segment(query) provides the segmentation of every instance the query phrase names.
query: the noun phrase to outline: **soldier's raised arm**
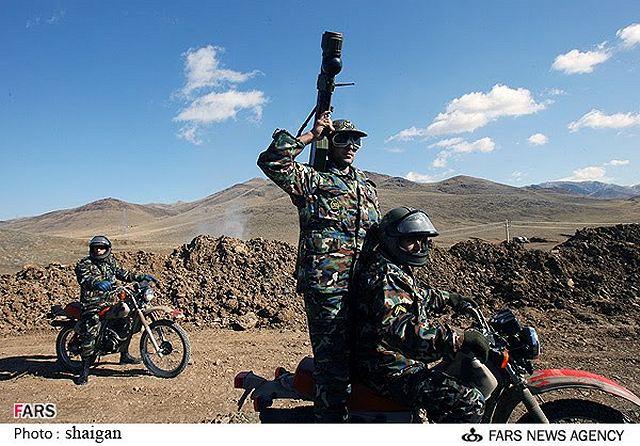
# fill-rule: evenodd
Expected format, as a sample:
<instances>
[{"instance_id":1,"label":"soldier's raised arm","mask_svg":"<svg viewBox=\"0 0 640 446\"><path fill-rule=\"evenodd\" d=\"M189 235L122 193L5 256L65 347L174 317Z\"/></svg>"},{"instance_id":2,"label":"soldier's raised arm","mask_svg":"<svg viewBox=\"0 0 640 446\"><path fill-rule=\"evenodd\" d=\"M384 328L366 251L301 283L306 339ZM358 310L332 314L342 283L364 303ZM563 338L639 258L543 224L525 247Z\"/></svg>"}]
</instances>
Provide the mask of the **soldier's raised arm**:
<instances>
[{"instance_id":1,"label":"soldier's raised arm","mask_svg":"<svg viewBox=\"0 0 640 446\"><path fill-rule=\"evenodd\" d=\"M300 154L306 145L320 138L325 130L334 131L329 112L326 112L315 124L312 130L303 134L296 138L285 130L276 130L273 135L273 141L266 150L259 155L257 164L266 175L288 194L296 196L306 196L312 188L312 177L315 170L307 165L295 161L296 157Z\"/></svg>"}]
</instances>

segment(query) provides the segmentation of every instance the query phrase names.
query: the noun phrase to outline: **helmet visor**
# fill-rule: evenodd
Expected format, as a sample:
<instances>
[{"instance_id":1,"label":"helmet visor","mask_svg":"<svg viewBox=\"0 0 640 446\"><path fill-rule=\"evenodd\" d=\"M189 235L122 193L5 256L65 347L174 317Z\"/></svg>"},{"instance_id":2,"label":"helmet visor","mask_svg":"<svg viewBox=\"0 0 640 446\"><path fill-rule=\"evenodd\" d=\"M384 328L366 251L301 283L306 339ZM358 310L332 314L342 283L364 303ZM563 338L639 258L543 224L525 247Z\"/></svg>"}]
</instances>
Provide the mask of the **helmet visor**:
<instances>
[{"instance_id":1,"label":"helmet visor","mask_svg":"<svg viewBox=\"0 0 640 446\"><path fill-rule=\"evenodd\" d=\"M426 213L420 210L413 210L398 223L397 228L398 233L402 236L417 235L422 235L430 237L434 237L438 235L438 232L429 218Z\"/></svg>"},{"instance_id":2,"label":"helmet visor","mask_svg":"<svg viewBox=\"0 0 640 446\"><path fill-rule=\"evenodd\" d=\"M419 256L426 255L430 248L432 243L430 236L422 235L412 235L408 236L404 236L399 239L399 247L404 251L410 254Z\"/></svg>"}]
</instances>

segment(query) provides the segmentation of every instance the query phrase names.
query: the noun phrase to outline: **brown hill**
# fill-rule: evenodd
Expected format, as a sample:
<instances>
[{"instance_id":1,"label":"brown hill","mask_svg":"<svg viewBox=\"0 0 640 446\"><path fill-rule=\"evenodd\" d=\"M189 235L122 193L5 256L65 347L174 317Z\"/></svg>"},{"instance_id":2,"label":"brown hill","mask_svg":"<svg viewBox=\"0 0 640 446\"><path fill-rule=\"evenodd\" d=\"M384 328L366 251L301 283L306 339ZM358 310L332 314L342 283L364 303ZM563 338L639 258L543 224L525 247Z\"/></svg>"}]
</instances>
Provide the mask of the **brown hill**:
<instances>
[{"instance_id":1,"label":"brown hill","mask_svg":"<svg viewBox=\"0 0 640 446\"><path fill-rule=\"evenodd\" d=\"M97 201L74 209L51 212L40 216L0 222L0 230L20 231L27 238L36 235L73 239L68 246L76 246L76 239L85 240L96 233L103 233L131 247L167 254L177 244L185 243L200 234L224 235L247 239L259 237L297 243L297 214L287 195L268 180L255 178L193 202L183 203L138 205L111 198ZM494 242L505 238L505 230L501 222L512 219L511 235L522 235L550 241L542 247L550 248L578 228L606 223L640 222L640 200L599 200L553 191L518 188L468 176L457 176L437 183L423 184L375 173L368 174L376 182L383 212L400 204L427 209L441 233L440 242L447 246L474 236ZM15 271L17 266L34 260L8 239L4 249L11 261L0 263L0 272ZM66 261L78 250L65 247L65 243L55 243L48 260Z\"/></svg>"}]
</instances>

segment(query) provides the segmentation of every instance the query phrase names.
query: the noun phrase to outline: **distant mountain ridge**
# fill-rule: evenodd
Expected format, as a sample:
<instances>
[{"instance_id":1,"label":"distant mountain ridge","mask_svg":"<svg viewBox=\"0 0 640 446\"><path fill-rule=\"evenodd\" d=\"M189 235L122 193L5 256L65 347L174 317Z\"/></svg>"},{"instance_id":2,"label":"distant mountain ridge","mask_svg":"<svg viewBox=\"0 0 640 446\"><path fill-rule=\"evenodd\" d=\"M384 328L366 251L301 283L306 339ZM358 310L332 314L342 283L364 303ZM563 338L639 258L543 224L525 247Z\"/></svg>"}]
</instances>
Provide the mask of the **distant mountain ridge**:
<instances>
[{"instance_id":1,"label":"distant mountain ridge","mask_svg":"<svg viewBox=\"0 0 640 446\"><path fill-rule=\"evenodd\" d=\"M106 234L113 240L116 251L138 249L164 254L202 234L215 236L224 235L243 239L260 238L284 241L295 245L298 241L298 215L288 196L271 181L261 178L254 178L191 202L135 204L113 198L105 198L71 209L58 210L37 216L0 222L0 273L14 271L25 263L74 262L86 249L86 243L94 234ZM546 188L541 186L515 187L468 176L456 176L436 183L416 183L405 178L367 172L370 179L376 183L382 212L398 206L409 206L426 210L440 232L438 244L450 244L473 237L497 241L505 238L503 223L507 220L515 222L510 235L536 236L549 239L550 246L583 225L598 225L603 222L624 223L640 221L640 197L610 200L602 199L602 195L590 196L558 187Z\"/></svg>"},{"instance_id":2,"label":"distant mountain ridge","mask_svg":"<svg viewBox=\"0 0 640 446\"><path fill-rule=\"evenodd\" d=\"M546 182L535 185L527 186L530 190L538 190L542 189L549 190L553 190L559 192L566 192L592 198L601 199L625 199L640 196L640 184L632 186L623 186L595 181L572 182L568 181L553 181L551 182Z\"/></svg>"}]
</instances>

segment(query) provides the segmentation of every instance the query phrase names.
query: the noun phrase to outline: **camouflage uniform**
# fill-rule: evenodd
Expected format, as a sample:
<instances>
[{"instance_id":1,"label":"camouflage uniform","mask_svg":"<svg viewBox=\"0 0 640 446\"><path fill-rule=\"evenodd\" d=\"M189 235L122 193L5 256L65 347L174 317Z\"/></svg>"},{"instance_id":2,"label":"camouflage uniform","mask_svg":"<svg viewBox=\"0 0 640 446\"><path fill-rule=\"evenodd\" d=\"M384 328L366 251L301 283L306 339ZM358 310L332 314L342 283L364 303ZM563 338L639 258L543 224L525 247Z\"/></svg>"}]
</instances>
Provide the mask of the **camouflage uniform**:
<instances>
[{"instance_id":1,"label":"camouflage uniform","mask_svg":"<svg viewBox=\"0 0 640 446\"><path fill-rule=\"evenodd\" d=\"M106 294L95 289L96 283L107 280L113 283L118 279L127 282L136 281L139 276L133 272L125 270L119 267L114 257L110 255L103 260L96 260L88 256L80 260L75 267L76 276L81 288L81 295L80 300L83 305L83 309L78 328L82 341L81 348L81 357L86 360L94 355L95 349L95 343L101 327L98 313L106 304Z\"/></svg>"},{"instance_id":2,"label":"camouflage uniform","mask_svg":"<svg viewBox=\"0 0 640 446\"><path fill-rule=\"evenodd\" d=\"M430 419L436 422L477 422L481 420L484 410L484 398L478 390L463 385L458 381L439 372L427 369L427 364L438 360L453 350L453 331L446 325L433 326L429 318L447 309L452 293L433 289L423 289L418 286L409 266L399 265L387 259L378 247L369 250L368 242L359 260L353 281L353 299L355 328L354 341L354 373L357 379L388 398L411 404L415 408L425 408Z\"/></svg>"},{"instance_id":3,"label":"camouflage uniform","mask_svg":"<svg viewBox=\"0 0 640 446\"><path fill-rule=\"evenodd\" d=\"M300 234L297 263L297 291L303 293L315 363L314 377L316 384L315 406L318 420L337 421L345 415L345 405L349 390L348 343L347 323L348 315L347 294L351 267L358 252L361 248L367 229L379 219L379 206L375 186L362 171L349 166L348 173L344 175L330 160L326 172L320 172L309 166L293 161L305 146L284 130L274 132L272 144L259 156L258 165L270 179L289 194L299 213Z\"/></svg>"}]
</instances>

